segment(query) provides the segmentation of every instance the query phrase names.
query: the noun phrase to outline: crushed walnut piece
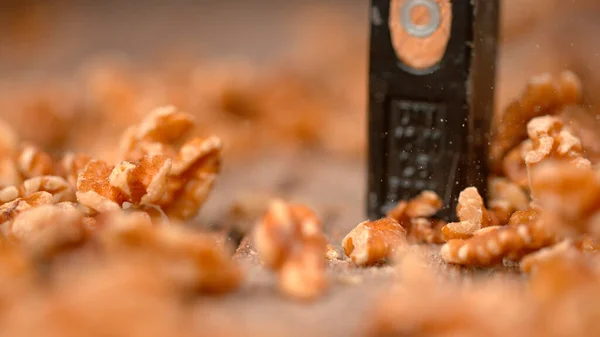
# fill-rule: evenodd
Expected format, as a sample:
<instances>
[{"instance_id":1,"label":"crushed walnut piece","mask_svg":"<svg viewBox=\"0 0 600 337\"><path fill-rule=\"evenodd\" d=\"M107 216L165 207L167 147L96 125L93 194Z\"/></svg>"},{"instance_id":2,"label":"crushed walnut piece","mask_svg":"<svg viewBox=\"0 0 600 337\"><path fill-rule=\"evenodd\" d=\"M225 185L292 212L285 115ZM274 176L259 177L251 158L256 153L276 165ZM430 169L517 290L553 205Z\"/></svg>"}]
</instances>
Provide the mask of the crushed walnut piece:
<instances>
[{"instance_id":1,"label":"crushed walnut piece","mask_svg":"<svg viewBox=\"0 0 600 337\"><path fill-rule=\"evenodd\" d=\"M158 204L164 208L166 214L176 219L184 220L193 217L204 203L210 192L216 180L221 164L221 154L222 144L221 139L215 136L205 138L195 138L183 145L177 158L173 162L173 167L168 177L169 181L166 192Z\"/></svg>"},{"instance_id":2,"label":"crushed walnut piece","mask_svg":"<svg viewBox=\"0 0 600 337\"><path fill-rule=\"evenodd\" d=\"M325 291L327 284L325 273L325 256L327 242L323 234L320 222L312 210L302 205L288 204L280 200L273 200L270 205L268 211L255 227L254 240L258 252L261 259L266 266L278 272L280 288L288 295L301 299L312 299L320 295Z\"/></svg>"},{"instance_id":3,"label":"crushed walnut piece","mask_svg":"<svg viewBox=\"0 0 600 337\"><path fill-rule=\"evenodd\" d=\"M88 163L92 160L92 157L85 154L77 153L73 153L69 152L69 153L64 154L58 165L59 175L63 177L73 186L77 186L77 179L79 175L83 170Z\"/></svg>"},{"instance_id":4,"label":"crushed walnut piece","mask_svg":"<svg viewBox=\"0 0 600 337\"><path fill-rule=\"evenodd\" d=\"M528 253L552 245L556 238L533 226L522 225L514 227L499 227L495 226L481 229L481 234L479 231L474 233L474 236L467 240L455 239L449 241L443 246L441 251L442 257L446 262L460 265L479 266L491 266L501 262L505 258L512 261L517 261Z\"/></svg>"},{"instance_id":5,"label":"crushed walnut piece","mask_svg":"<svg viewBox=\"0 0 600 337\"><path fill-rule=\"evenodd\" d=\"M431 218L442 208L443 204L439 196L434 191L424 191L409 201L401 201L392 209L387 213L387 217L396 220L407 232L406 236L412 243L437 243L441 237L441 229L444 224L438 220Z\"/></svg>"},{"instance_id":6,"label":"crushed walnut piece","mask_svg":"<svg viewBox=\"0 0 600 337\"><path fill-rule=\"evenodd\" d=\"M172 225L153 225L145 214L141 212L127 214L120 212L110 212L103 215L99 221L99 238L100 246L107 255L117 257L126 255L134 258L138 258L144 263L158 266L174 286L179 289L218 294L233 291L240 285L242 278L241 270L231 259L226 250L218 244L218 240L212 235L195 231L182 226Z\"/></svg>"},{"instance_id":7,"label":"crushed walnut piece","mask_svg":"<svg viewBox=\"0 0 600 337\"><path fill-rule=\"evenodd\" d=\"M543 268L546 263L553 263L553 259L567 257L575 253L579 254L580 250L578 249L577 244L574 240L566 239L559 243L550 247L544 248L536 252L530 254L523 258L520 264L520 269L527 274Z\"/></svg>"},{"instance_id":8,"label":"crushed walnut piece","mask_svg":"<svg viewBox=\"0 0 600 337\"><path fill-rule=\"evenodd\" d=\"M489 210L494 221L494 225L504 225L508 223L510 218L514 212L524 210L528 208L530 202L529 197L521 187L508 179L500 177L491 177L488 184L489 188Z\"/></svg>"},{"instance_id":9,"label":"crushed walnut piece","mask_svg":"<svg viewBox=\"0 0 600 337\"><path fill-rule=\"evenodd\" d=\"M10 232L10 225L19 214L26 210L41 205L54 203L54 197L50 193L42 191L31 194L25 197L18 198L10 202L5 203L0 206L0 232L5 234Z\"/></svg>"},{"instance_id":10,"label":"crushed walnut piece","mask_svg":"<svg viewBox=\"0 0 600 337\"><path fill-rule=\"evenodd\" d=\"M583 157L583 151L580 141L567 130L558 118L551 116L543 116L531 120L528 125L528 134L530 138L530 142L529 149L524 157L527 165L530 185L534 175L534 168L542 162L547 160L558 161L566 161L576 166L584 168L591 168L591 163ZM538 192L536 188L530 188L532 200L536 200Z\"/></svg>"},{"instance_id":11,"label":"crushed walnut piece","mask_svg":"<svg viewBox=\"0 0 600 337\"><path fill-rule=\"evenodd\" d=\"M551 247L546 248L529 255L522 260L520 265L522 270L529 274L529 285L532 292L540 301L549 301L559 299L569 295L576 289L584 290L590 287L596 287L600 274L598 269L594 265L590 257L584 253L577 247L577 243L571 240L564 240L564 241Z\"/></svg>"},{"instance_id":12,"label":"crushed walnut piece","mask_svg":"<svg viewBox=\"0 0 600 337\"><path fill-rule=\"evenodd\" d=\"M164 155L143 156L140 160L132 162L123 162L113 167L100 160L90 160L79 176L77 183L77 200L82 204L96 211L101 212L120 209L126 201L134 206L145 205L151 205L159 201L167 189L167 176L171 167L171 161Z\"/></svg>"},{"instance_id":13,"label":"crushed walnut piece","mask_svg":"<svg viewBox=\"0 0 600 337\"><path fill-rule=\"evenodd\" d=\"M519 260L524 255L556 243L556 237L546 229L542 220L538 219L537 220L512 226L492 227L491 229L483 228L481 233L477 233L470 238L465 240L461 239L454 239L450 240L442 247L441 252L443 260L447 262L461 265L482 266L490 266L502 262L503 258L510 260Z\"/></svg>"},{"instance_id":14,"label":"crushed walnut piece","mask_svg":"<svg viewBox=\"0 0 600 337\"><path fill-rule=\"evenodd\" d=\"M446 221L434 219L432 220L425 218L416 218L411 220L411 225L409 234L407 236L408 241L412 243L441 244L445 242L443 238L442 232L442 228L446 225Z\"/></svg>"},{"instance_id":15,"label":"crushed walnut piece","mask_svg":"<svg viewBox=\"0 0 600 337\"><path fill-rule=\"evenodd\" d=\"M511 216L508 223L509 226L515 226L523 224L528 224L535 221L539 218L541 210L538 206L533 205L528 208L523 210L515 211Z\"/></svg>"},{"instance_id":16,"label":"crushed walnut piece","mask_svg":"<svg viewBox=\"0 0 600 337\"><path fill-rule=\"evenodd\" d=\"M332 261L337 260L339 259L339 255L335 248L330 244L328 244L327 243L325 256L328 260Z\"/></svg>"},{"instance_id":17,"label":"crushed walnut piece","mask_svg":"<svg viewBox=\"0 0 600 337\"><path fill-rule=\"evenodd\" d=\"M564 127L564 125L559 118L552 116L543 116L532 119L527 126L528 135L531 141L529 148L524 158L529 171L536 164L547 158L551 158L555 160L567 160L579 166L590 167L591 163L587 159L583 158L583 151L580 140Z\"/></svg>"},{"instance_id":18,"label":"crushed walnut piece","mask_svg":"<svg viewBox=\"0 0 600 337\"><path fill-rule=\"evenodd\" d=\"M539 75L531 79L521 97L509 105L504 113L495 133L490 148L490 155L492 162L492 169L498 174L502 161L507 153L527 137L526 128L527 123L533 118L545 115L558 113L562 107L579 103L581 93L581 84L578 76L568 70L555 77L548 74Z\"/></svg>"},{"instance_id":19,"label":"crushed walnut piece","mask_svg":"<svg viewBox=\"0 0 600 337\"><path fill-rule=\"evenodd\" d=\"M26 179L38 176L49 175L55 174L55 168L53 158L48 153L44 152L35 145L26 143L21 146L17 155L17 163L20 174Z\"/></svg>"},{"instance_id":20,"label":"crushed walnut piece","mask_svg":"<svg viewBox=\"0 0 600 337\"><path fill-rule=\"evenodd\" d=\"M508 152L502 161L502 170L505 176L509 179L514 183L524 189L528 189L529 185L528 177L527 172L527 166L524 158L528 149L529 151L530 141L526 140Z\"/></svg>"},{"instance_id":21,"label":"crushed walnut piece","mask_svg":"<svg viewBox=\"0 0 600 337\"><path fill-rule=\"evenodd\" d=\"M53 195L55 203L61 202L74 201L75 199L75 194L74 190L70 184L62 178L58 176L36 176L25 180L19 187L13 186L7 187L1 190L0 191L0 202L8 202L16 199L20 197L25 197L37 192L44 191Z\"/></svg>"},{"instance_id":22,"label":"crushed walnut piece","mask_svg":"<svg viewBox=\"0 0 600 337\"><path fill-rule=\"evenodd\" d=\"M456 210L459 222L455 222L449 223L442 228L442 234L445 241L452 239L465 239L471 237L475 231L485 227L494 225L494 220L489 211L485 208L483 200L479 193L475 187L468 187L461 192L458 199L458 204Z\"/></svg>"},{"instance_id":23,"label":"crushed walnut piece","mask_svg":"<svg viewBox=\"0 0 600 337\"><path fill-rule=\"evenodd\" d=\"M467 336L472 337L485 335L502 336L517 330L527 337L535 328L531 327L529 309L525 305L529 299L520 284L511 279L501 280L497 279L473 280L466 282L457 282L449 277L443 268L433 265L429 259L408 254L399 265L401 279L388 290L383 293L365 319L365 330L363 336L375 337L380 336ZM528 321L527 330L517 329L524 320ZM514 324L508 328L506 324Z\"/></svg>"},{"instance_id":24,"label":"crushed walnut piece","mask_svg":"<svg viewBox=\"0 0 600 337\"><path fill-rule=\"evenodd\" d=\"M35 256L49 256L71 246L75 245L83 241L85 237L86 230L83 224L83 213L73 208L49 204L45 204L22 211L9 226L7 237L21 242L24 247Z\"/></svg>"},{"instance_id":25,"label":"crushed walnut piece","mask_svg":"<svg viewBox=\"0 0 600 337\"><path fill-rule=\"evenodd\" d=\"M143 156L160 154L168 157L173 163L168 175L166 191L156 204L162 207L166 214L171 218L185 220L195 216L200 208L204 203L215 181L220 168L222 144L221 138L215 136L191 138L178 147L186 134L191 130L194 125L193 119L189 114L177 111L173 106L154 109L140 124L127 129L121 140L121 149L125 160L140 160Z\"/></svg>"},{"instance_id":26,"label":"crushed walnut piece","mask_svg":"<svg viewBox=\"0 0 600 337\"><path fill-rule=\"evenodd\" d=\"M488 184L489 186L488 193L489 191L490 208L493 203L502 202L507 202L512 210L523 210L528 208L530 200L525 191L518 185L508 179L500 177L491 177Z\"/></svg>"},{"instance_id":27,"label":"crushed walnut piece","mask_svg":"<svg viewBox=\"0 0 600 337\"><path fill-rule=\"evenodd\" d=\"M548 226L568 236L575 236L588 233L594 239L600 238L600 212L597 207L600 203L600 177L598 173L588 168L580 167L568 162L547 162L541 164L534 169L532 179L532 190L536 190L537 201L543 209L543 213L547 220Z\"/></svg>"},{"instance_id":28,"label":"crushed walnut piece","mask_svg":"<svg viewBox=\"0 0 600 337\"><path fill-rule=\"evenodd\" d=\"M393 219L402 224L408 219L422 217L426 218L435 215L442 207L442 201L436 193L431 191L424 191L409 201L401 201L392 209L388 212L386 216Z\"/></svg>"},{"instance_id":29,"label":"crushed walnut piece","mask_svg":"<svg viewBox=\"0 0 600 337\"><path fill-rule=\"evenodd\" d=\"M358 224L343 240L342 244L345 254L352 259L354 263L360 266L366 266L384 262L391 257L397 251L407 246L406 231L395 219L389 218L384 218L373 222L367 221Z\"/></svg>"}]
</instances>

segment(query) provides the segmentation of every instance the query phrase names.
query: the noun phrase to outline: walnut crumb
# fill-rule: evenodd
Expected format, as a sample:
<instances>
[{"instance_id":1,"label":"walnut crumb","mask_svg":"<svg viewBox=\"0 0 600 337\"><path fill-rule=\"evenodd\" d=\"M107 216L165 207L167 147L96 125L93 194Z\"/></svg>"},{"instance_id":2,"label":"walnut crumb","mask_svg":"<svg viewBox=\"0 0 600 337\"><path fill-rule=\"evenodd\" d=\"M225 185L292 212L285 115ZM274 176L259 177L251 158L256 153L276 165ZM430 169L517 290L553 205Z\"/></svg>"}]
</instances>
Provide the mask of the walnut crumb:
<instances>
[{"instance_id":1,"label":"walnut crumb","mask_svg":"<svg viewBox=\"0 0 600 337\"><path fill-rule=\"evenodd\" d=\"M449 223L442 228L442 234L445 241L453 239L465 239L471 237L474 232L484 227L494 225L493 218L489 211L485 208L483 200L479 193L475 187L470 187L463 190L460 194L458 200L458 204L456 209L457 215L460 221L458 222Z\"/></svg>"},{"instance_id":2,"label":"walnut crumb","mask_svg":"<svg viewBox=\"0 0 600 337\"><path fill-rule=\"evenodd\" d=\"M344 238L342 244L345 254L352 259L354 263L360 266L365 266L380 263L393 256L396 251L407 246L406 231L396 220L389 218L384 218L373 222L366 221L359 224Z\"/></svg>"},{"instance_id":3,"label":"walnut crumb","mask_svg":"<svg viewBox=\"0 0 600 337\"><path fill-rule=\"evenodd\" d=\"M327 286L325 271L325 256L327 249L327 243L322 231L321 223L312 210L302 205L288 204L280 200L276 200L270 203L268 211L255 227L254 234L254 239L260 258L266 266L278 272L279 278L279 285L283 292L293 297L301 299L313 299L320 295L326 290Z\"/></svg>"}]
</instances>

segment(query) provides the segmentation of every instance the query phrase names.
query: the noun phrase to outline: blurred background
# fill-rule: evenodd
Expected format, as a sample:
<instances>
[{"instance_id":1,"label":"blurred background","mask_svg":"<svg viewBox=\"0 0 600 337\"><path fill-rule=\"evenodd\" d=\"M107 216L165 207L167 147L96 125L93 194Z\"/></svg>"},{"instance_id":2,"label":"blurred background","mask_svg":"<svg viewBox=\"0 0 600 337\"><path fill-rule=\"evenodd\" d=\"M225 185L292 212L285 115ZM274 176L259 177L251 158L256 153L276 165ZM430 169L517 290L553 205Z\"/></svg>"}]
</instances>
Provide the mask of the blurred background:
<instances>
[{"instance_id":1,"label":"blurred background","mask_svg":"<svg viewBox=\"0 0 600 337\"><path fill-rule=\"evenodd\" d=\"M368 1L362 0L252 0L238 1L198 0L145 1L41 0L0 0L0 117L13 126L24 141L30 141L55 154L68 150L83 152L108 160L116 160L120 132L157 106L171 104L198 117L198 134L216 134L225 139L224 170L213 197L201 214L201 223L218 224L237 202L243 204L258 196L275 194L307 202L344 228L349 228L363 217L363 205L366 100L367 88ZM596 0L503 0L502 5L502 27L497 89L496 118L500 117L504 108L524 87L528 78L536 74L571 69L581 77L584 85L584 102L591 121L596 121L597 91L600 87L600 2Z\"/></svg>"}]
</instances>

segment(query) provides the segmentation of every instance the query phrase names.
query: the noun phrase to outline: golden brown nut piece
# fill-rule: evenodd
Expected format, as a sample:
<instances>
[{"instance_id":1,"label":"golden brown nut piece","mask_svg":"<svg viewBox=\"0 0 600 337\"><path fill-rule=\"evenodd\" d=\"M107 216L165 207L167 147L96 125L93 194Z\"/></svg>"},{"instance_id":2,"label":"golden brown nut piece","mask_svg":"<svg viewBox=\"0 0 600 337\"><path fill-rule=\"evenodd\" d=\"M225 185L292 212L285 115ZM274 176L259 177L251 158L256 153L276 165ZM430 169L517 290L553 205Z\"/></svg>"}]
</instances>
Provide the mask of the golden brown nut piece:
<instances>
[{"instance_id":1,"label":"golden brown nut piece","mask_svg":"<svg viewBox=\"0 0 600 337\"><path fill-rule=\"evenodd\" d=\"M22 198L18 198L10 202L5 203L0 206L0 231L5 234L10 232L10 225L15 218L21 213L26 210L41 205L54 203L54 197L50 193L41 191L43 192L37 192Z\"/></svg>"},{"instance_id":2,"label":"golden brown nut piece","mask_svg":"<svg viewBox=\"0 0 600 337\"><path fill-rule=\"evenodd\" d=\"M195 216L207 198L220 169L222 142L220 138L213 136L204 138L195 137L186 141L179 147L184 137L192 128L194 124L191 115L177 111L173 106L154 109L141 123L128 129L124 134L121 140L121 150L126 160L138 160L146 155L166 155L172 162L172 167L168 175L168 183L166 192L156 204L162 207L166 214L171 218L185 220Z\"/></svg>"},{"instance_id":3,"label":"golden brown nut piece","mask_svg":"<svg viewBox=\"0 0 600 337\"><path fill-rule=\"evenodd\" d=\"M83 213L73 208L63 207L56 205L46 204L25 210L18 215L9 227L9 232L7 237L18 241L34 256L49 256L83 241L85 237L86 231L83 224Z\"/></svg>"},{"instance_id":4,"label":"golden brown nut piece","mask_svg":"<svg viewBox=\"0 0 600 337\"><path fill-rule=\"evenodd\" d=\"M460 221L458 222L449 223L442 228L442 234L445 241L452 239L465 239L471 237L474 232L484 227L494 225L492 216L486 208L485 208L483 200L479 193L475 187L470 187L463 190L460 194L458 200L458 204L456 209L457 215Z\"/></svg>"},{"instance_id":5,"label":"golden brown nut piece","mask_svg":"<svg viewBox=\"0 0 600 337\"><path fill-rule=\"evenodd\" d=\"M259 256L266 266L278 272L279 276L279 286L288 295L301 299L313 299L323 293L327 286L325 271L325 256L327 243L322 231L321 225L313 211L302 205L288 204L280 200L274 200L263 218L257 225L254 232L254 239Z\"/></svg>"},{"instance_id":6,"label":"golden brown nut piece","mask_svg":"<svg viewBox=\"0 0 600 337\"><path fill-rule=\"evenodd\" d=\"M523 224L528 224L532 222L537 220L540 216L541 209L537 206L532 206L526 209L517 211L512 214L507 225L511 226L515 226Z\"/></svg>"},{"instance_id":7,"label":"golden brown nut piece","mask_svg":"<svg viewBox=\"0 0 600 337\"><path fill-rule=\"evenodd\" d=\"M485 281L471 279L467 282L456 282L445 277L444 268L436 268L426 259L414 259L409 255L401 260L399 273L401 278L390 290L382 293L377 305L370 310L365 320L366 331L363 336L375 337L388 336L413 336L422 337L445 336L464 336L468 337L485 336L505 336L517 330L525 336L531 335L538 327L533 327L527 300L521 285L508 279L498 279L486 278ZM518 329L522 324L528 330ZM407 257L414 261L406 264Z\"/></svg>"},{"instance_id":8,"label":"golden brown nut piece","mask_svg":"<svg viewBox=\"0 0 600 337\"><path fill-rule=\"evenodd\" d=\"M528 177L527 172L527 166L524 159L527 151L530 144L529 140L525 140L508 152L502 161L502 171L506 177L507 177L513 182L522 188L527 189L529 185Z\"/></svg>"},{"instance_id":9,"label":"golden brown nut piece","mask_svg":"<svg viewBox=\"0 0 600 337\"><path fill-rule=\"evenodd\" d=\"M339 255L335 248L332 245L328 244L327 243L325 256L328 260L332 261L337 260L339 259Z\"/></svg>"},{"instance_id":10,"label":"golden brown nut piece","mask_svg":"<svg viewBox=\"0 0 600 337\"><path fill-rule=\"evenodd\" d=\"M455 264L475 266L490 266L502 262L503 258L514 260L518 260L526 254L551 245L556 242L555 236L548 232L541 220L536 220L528 223L511 226L484 228L482 233L476 233L470 238L465 240L459 239L450 240L442 247L441 254L444 261Z\"/></svg>"},{"instance_id":11,"label":"golden brown nut piece","mask_svg":"<svg viewBox=\"0 0 600 337\"><path fill-rule=\"evenodd\" d=\"M19 187L13 186L7 187L1 190L0 191L0 202L7 202L12 201L20 197L25 197L37 192L44 191L53 195L55 203L70 201L75 201L75 194L74 190L69 183L59 176L36 176L25 180Z\"/></svg>"},{"instance_id":12,"label":"golden brown nut piece","mask_svg":"<svg viewBox=\"0 0 600 337\"><path fill-rule=\"evenodd\" d=\"M494 135L490 150L490 155L492 162L492 168L495 173L500 173L500 168L502 161L507 153L522 141L526 139L526 125L533 118L549 114L556 114L562 107L578 103L580 99L581 91L581 86L579 78L572 72L566 71L555 77L548 74L539 75L531 79L521 97L508 106Z\"/></svg>"},{"instance_id":13,"label":"golden brown nut piece","mask_svg":"<svg viewBox=\"0 0 600 337\"><path fill-rule=\"evenodd\" d=\"M410 226L410 223L404 224L412 218L417 218L421 217L426 218L433 216L440 210L443 205L441 200L435 192L429 191L424 191L409 201L401 201L392 209L388 212L386 216L395 220L404 226Z\"/></svg>"},{"instance_id":14,"label":"golden brown nut piece","mask_svg":"<svg viewBox=\"0 0 600 337\"><path fill-rule=\"evenodd\" d=\"M219 246L215 237L211 235L194 231L181 226L167 225L153 225L145 214L140 212L129 214L118 212L104 214L99 221L100 230L98 234L101 246L107 254L116 258L123 257L139 258L141 263L147 263L158 267L174 286L185 291L195 291L218 294L233 291L241 284L242 278L241 270L231 259L223 248Z\"/></svg>"},{"instance_id":15,"label":"golden brown nut piece","mask_svg":"<svg viewBox=\"0 0 600 337\"><path fill-rule=\"evenodd\" d=\"M64 154L58 165L60 176L66 179L73 187L77 187L77 179L79 175L83 170L88 163L93 159L93 158L85 154L76 153L69 153Z\"/></svg>"},{"instance_id":16,"label":"golden brown nut piece","mask_svg":"<svg viewBox=\"0 0 600 337\"><path fill-rule=\"evenodd\" d=\"M407 236L408 241L411 243L442 244L445 242L443 238L442 232L442 228L446 225L446 222L442 220L432 220L424 218L416 218L411 220L411 225L409 234Z\"/></svg>"},{"instance_id":17,"label":"golden brown nut piece","mask_svg":"<svg viewBox=\"0 0 600 337\"><path fill-rule=\"evenodd\" d=\"M582 166L591 166L591 163L583 157L583 151L580 140L564 127L564 125L559 118L551 116L543 116L532 119L527 125L527 129L528 135L531 141L529 148L525 155L524 159L529 169L543 160L549 158L557 160L566 160Z\"/></svg>"},{"instance_id":18,"label":"golden brown nut piece","mask_svg":"<svg viewBox=\"0 0 600 337\"><path fill-rule=\"evenodd\" d=\"M544 210L544 216L547 220L548 226L557 231L568 236L575 236L588 233L594 239L600 238L600 178L597 172L591 169L577 166L567 162L546 162L534 168L532 179L532 190L536 190L537 201Z\"/></svg>"},{"instance_id":19,"label":"golden brown nut piece","mask_svg":"<svg viewBox=\"0 0 600 337\"><path fill-rule=\"evenodd\" d=\"M128 202L135 206L144 205L151 205L158 202L167 189L167 177L171 167L171 161L164 155L143 156L140 160L132 162L123 162L113 167L109 167L104 161L94 160L89 162L79 176L77 183L77 200L82 204L98 212L117 210L123 207L123 203Z\"/></svg>"},{"instance_id":20,"label":"golden brown nut piece","mask_svg":"<svg viewBox=\"0 0 600 337\"><path fill-rule=\"evenodd\" d=\"M550 247L547 247L524 257L520 263L520 269L527 274L543 268L548 263L553 263L553 260L559 258L569 258L570 254L572 256L576 254L578 255L581 251L579 250L575 241L569 239L565 239L559 243Z\"/></svg>"},{"instance_id":21,"label":"golden brown nut piece","mask_svg":"<svg viewBox=\"0 0 600 337\"><path fill-rule=\"evenodd\" d=\"M180 336L189 336L193 326L189 323L187 310L183 310L180 300L172 286L156 266L142 263L138 260L124 256L118 260L112 260L108 263L98 263L94 261L85 261L60 271L59 278L51 287L38 288L34 296L22 296L18 305L13 306L3 322L3 333L12 336L80 336L84 335L109 336L117 335L158 337L173 334Z\"/></svg>"},{"instance_id":22,"label":"golden brown nut piece","mask_svg":"<svg viewBox=\"0 0 600 337\"><path fill-rule=\"evenodd\" d=\"M489 195L490 205L497 202L508 202L510 207L514 210L523 210L528 208L530 200L528 196L522 188L518 185L505 178L499 177L491 177L488 184L489 188Z\"/></svg>"},{"instance_id":23,"label":"golden brown nut piece","mask_svg":"<svg viewBox=\"0 0 600 337\"><path fill-rule=\"evenodd\" d=\"M515 211L523 210L528 208L530 201L528 196L521 187L508 179L499 177L491 177L488 184L489 200L488 198L489 211L493 219L494 225L504 225L508 223L511 216Z\"/></svg>"},{"instance_id":24,"label":"golden brown nut piece","mask_svg":"<svg viewBox=\"0 0 600 337\"><path fill-rule=\"evenodd\" d=\"M414 243L444 243L441 240L441 229L443 224L438 220L429 219L441 209L443 205L442 201L436 193L431 191L424 191L409 201L401 201L392 209L387 213L387 217L396 220L400 225L404 227L407 232L407 238Z\"/></svg>"},{"instance_id":25,"label":"golden brown nut piece","mask_svg":"<svg viewBox=\"0 0 600 337\"><path fill-rule=\"evenodd\" d=\"M389 218L384 218L373 222L366 221L359 224L344 238L342 244L345 254L352 259L354 263L360 266L366 266L380 263L393 256L395 252L407 246L406 231L396 220Z\"/></svg>"},{"instance_id":26,"label":"golden brown nut piece","mask_svg":"<svg viewBox=\"0 0 600 337\"><path fill-rule=\"evenodd\" d=\"M525 272L530 274L529 281L529 285L533 294L540 300L545 301L551 301L569 297L575 292L580 292L583 294L590 294L589 290L597 287L597 283L600 277L599 269L594 265L593 260L579 249L574 241L570 240L565 240L559 244L543 249L524 258L521 262L521 269Z\"/></svg>"},{"instance_id":27,"label":"golden brown nut piece","mask_svg":"<svg viewBox=\"0 0 600 337\"><path fill-rule=\"evenodd\" d=\"M17 163L20 174L26 179L38 176L49 175L55 175L55 169L53 160L51 156L32 144L23 144L20 149L17 155Z\"/></svg>"}]
</instances>

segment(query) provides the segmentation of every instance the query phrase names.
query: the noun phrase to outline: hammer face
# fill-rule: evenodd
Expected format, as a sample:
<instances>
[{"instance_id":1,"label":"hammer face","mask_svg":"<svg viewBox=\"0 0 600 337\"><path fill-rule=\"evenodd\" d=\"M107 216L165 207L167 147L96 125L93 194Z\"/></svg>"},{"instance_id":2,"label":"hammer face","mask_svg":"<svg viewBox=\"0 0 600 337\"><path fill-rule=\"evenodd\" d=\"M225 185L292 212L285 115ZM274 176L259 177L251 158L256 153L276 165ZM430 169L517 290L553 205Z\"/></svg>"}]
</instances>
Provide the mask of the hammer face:
<instances>
[{"instance_id":1,"label":"hammer face","mask_svg":"<svg viewBox=\"0 0 600 337\"><path fill-rule=\"evenodd\" d=\"M424 190L434 190L443 200L445 206L438 216L454 221L458 195L465 187L474 186L485 196L488 172L487 151L489 140L489 126L493 111L494 86L499 14L498 0L457 1L441 0L371 0L371 17L369 99L369 165L367 207L369 218L381 217L400 200L408 200Z\"/></svg>"}]
</instances>

